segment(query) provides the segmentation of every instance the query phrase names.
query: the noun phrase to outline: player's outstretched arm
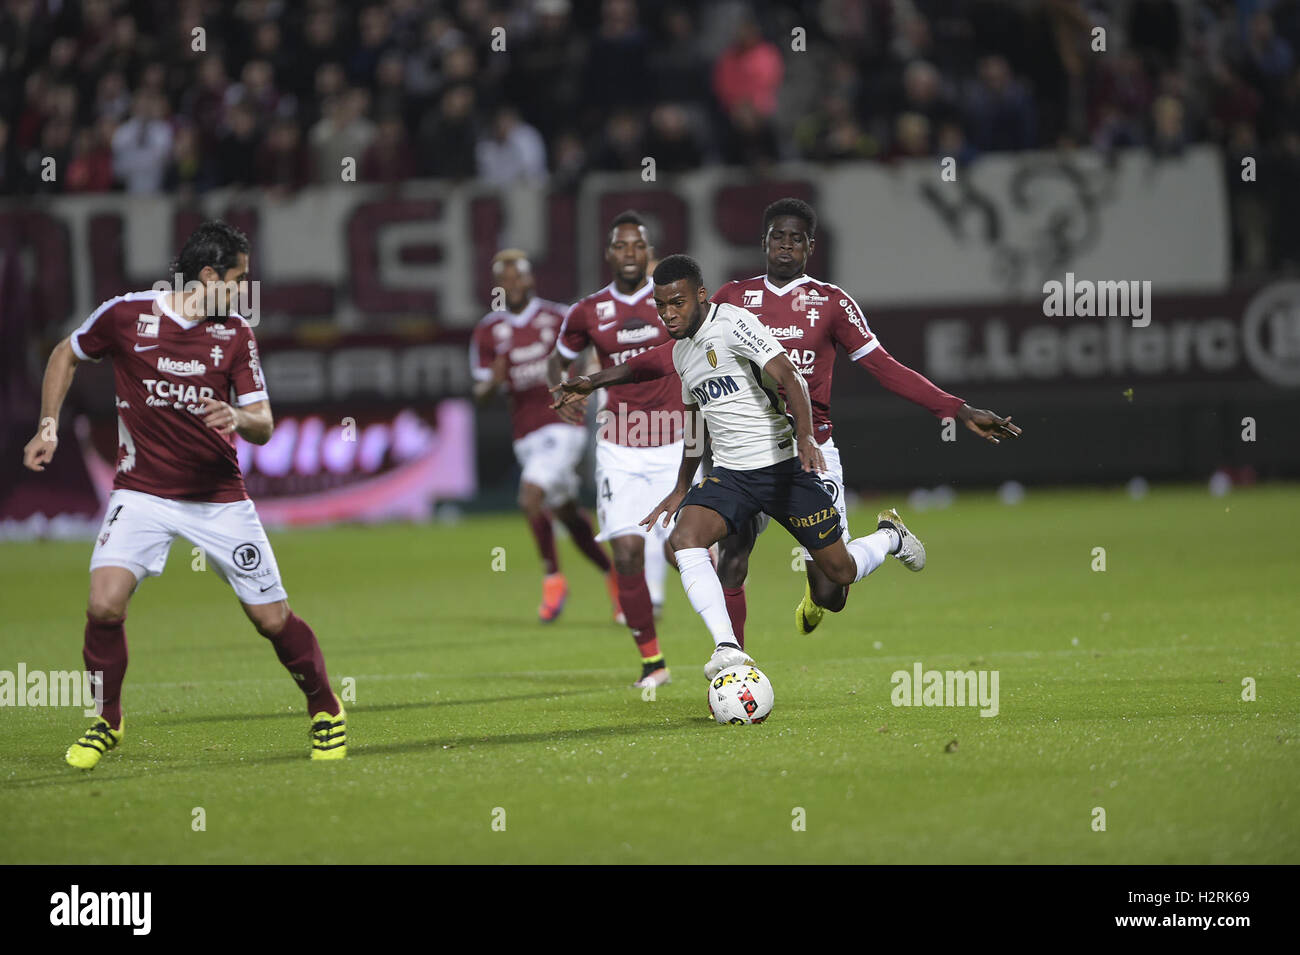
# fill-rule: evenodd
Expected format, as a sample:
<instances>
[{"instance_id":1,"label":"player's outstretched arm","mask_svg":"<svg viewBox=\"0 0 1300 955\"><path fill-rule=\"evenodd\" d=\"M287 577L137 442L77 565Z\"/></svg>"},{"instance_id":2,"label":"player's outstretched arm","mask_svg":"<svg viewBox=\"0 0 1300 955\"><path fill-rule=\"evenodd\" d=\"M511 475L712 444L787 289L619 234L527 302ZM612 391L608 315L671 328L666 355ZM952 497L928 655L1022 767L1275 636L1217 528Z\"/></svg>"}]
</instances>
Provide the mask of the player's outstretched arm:
<instances>
[{"instance_id":1,"label":"player's outstretched arm","mask_svg":"<svg viewBox=\"0 0 1300 955\"><path fill-rule=\"evenodd\" d=\"M1010 423L1010 417L1003 418L988 410L974 408L959 398L945 392L924 376L898 361L882 347L876 347L856 362L869 372L886 388L904 398L925 408L938 417L954 417L962 421L970 430L994 444L998 444L1002 438L1017 438L1022 433L1020 428Z\"/></svg>"},{"instance_id":2,"label":"player's outstretched arm","mask_svg":"<svg viewBox=\"0 0 1300 955\"><path fill-rule=\"evenodd\" d=\"M972 408L969 404L963 404L957 411L956 417L964 423L968 429L993 444L999 444L1002 438L1018 438L1022 433L1021 428L1011 422L1010 415L1004 418L989 410Z\"/></svg>"},{"instance_id":3,"label":"player's outstretched arm","mask_svg":"<svg viewBox=\"0 0 1300 955\"><path fill-rule=\"evenodd\" d=\"M204 425L224 435L237 433L252 444L263 445L270 441L274 426L269 401L261 400L240 408L209 397L201 398L204 408Z\"/></svg>"},{"instance_id":4,"label":"player's outstretched arm","mask_svg":"<svg viewBox=\"0 0 1300 955\"><path fill-rule=\"evenodd\" d=\"M693 429L687 431L688 436L683 444L683 454L675 487L639 524L643 526L652 527L662 514L662 523L665 528L679 509L689 489L692 479L697 471L707 443L707 426L697 407L687 405L687 414L694 414ZM696 440L688 437L693 434L697 436Z\"/></svg>"},{"instance_id":5,"label":"player's outstretched arm","mask_svg":"<svg viewBox=\"0 0 1300 955\"><path fill-rule=\"evenodd\" d=\"M805 471L820 472L825 471L826 467L822 453L813 435L811 403L808 389L803 377L784 351L767 362L763 370L779 383L785 395L787 403L795 419L796 443L799 459Z\"/></svg>"},{"instance_id":6,"label":"player's outstretched arm","mask_svg":"<svg viewBox=\"0 0 1300 955\"><path fill-rule=\"evenodd\" d=\"M48 361L42 384L41 416L36 435L29 441L24 450L24 465L34 471L43 471L46 464L52 460L58 443L57 433L58 421L62 405L72 382L79 359L73 351L69 338L64 338L54 349Z\"/></svg>"}]
</instances>

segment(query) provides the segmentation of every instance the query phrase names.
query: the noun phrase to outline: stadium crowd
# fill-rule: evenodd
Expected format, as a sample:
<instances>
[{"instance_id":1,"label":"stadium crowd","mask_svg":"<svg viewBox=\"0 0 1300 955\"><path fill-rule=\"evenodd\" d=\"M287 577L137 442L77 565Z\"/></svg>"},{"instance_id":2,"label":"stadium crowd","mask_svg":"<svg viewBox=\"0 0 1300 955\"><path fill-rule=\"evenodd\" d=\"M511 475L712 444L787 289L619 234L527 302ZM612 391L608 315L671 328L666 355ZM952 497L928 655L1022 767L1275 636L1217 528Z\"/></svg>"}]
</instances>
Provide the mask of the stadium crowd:
<instances>
[{"instance_id":1,"label":"stadium crowd","mask_svg":"<svg viewBox=\"0 0 1300 955\"><path fill-rule=\"evenodd\" d=\"M1146 148L1157 158L1176 157L1189 143L1216 142L1226 151L1239 271L1300 267L1300 98L1300 0L726 0L694 4L665 0L303 0L4 0L0 21L0 195L111 191L194 194L222 186L289 193L311 182L337 182L349 156L360 180L394 182L416 176L492 183L545 182L563 190L591 170L637 170L650 155L662 175L719 163L757 168L785 159L895 161L906 157L954 156L964 163L985 152L1034 148ZM1236 172L1244 155L1258 161L1258 181L1244 184ZM1105 51L1097 50L1096 26L1105 29Z\"/></svg>"}]
</instances>

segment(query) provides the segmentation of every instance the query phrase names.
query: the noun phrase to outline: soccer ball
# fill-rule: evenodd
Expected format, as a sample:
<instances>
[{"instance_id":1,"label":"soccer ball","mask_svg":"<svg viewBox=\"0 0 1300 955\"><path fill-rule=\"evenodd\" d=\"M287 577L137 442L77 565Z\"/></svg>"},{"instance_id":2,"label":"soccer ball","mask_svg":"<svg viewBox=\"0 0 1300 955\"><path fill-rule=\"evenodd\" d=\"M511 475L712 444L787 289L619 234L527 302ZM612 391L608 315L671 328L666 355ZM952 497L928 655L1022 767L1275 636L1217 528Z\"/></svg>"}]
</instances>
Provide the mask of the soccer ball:
<instances>
[{"instance_id":1,"label":"soccer ball","mask_svg":"<svg viewBox=\"0 0 1300 955\"><path fill-rule=\"evenodd\" d=\"M774 692L768 677L752 665L744 664L720 671L710 684L707 697L710 713L718 723L726 724L762 723L771 712L774 704Z\"/></svg>"}]
</instances>

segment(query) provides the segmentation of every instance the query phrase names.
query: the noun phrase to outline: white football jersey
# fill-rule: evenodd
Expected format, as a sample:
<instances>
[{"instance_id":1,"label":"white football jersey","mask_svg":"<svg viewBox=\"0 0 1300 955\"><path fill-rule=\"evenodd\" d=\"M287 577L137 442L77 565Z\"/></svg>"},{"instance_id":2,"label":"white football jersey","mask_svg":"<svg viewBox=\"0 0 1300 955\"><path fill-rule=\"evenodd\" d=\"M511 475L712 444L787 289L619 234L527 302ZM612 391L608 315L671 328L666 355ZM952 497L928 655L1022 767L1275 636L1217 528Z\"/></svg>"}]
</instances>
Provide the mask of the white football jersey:
<instances>
[{"instance_id":1,"label":"white football jersey","mask_svg":"<svg viewBox=\"0 0 1300 955\"><path fill-rule=\"evenodd\" d=\"M682 382L684 404L698 406L706 422L715 464L733 470L753 470L788 460L796 455L793 422L787 415L776 381L762 370L770 359L786 353L782 345L756 316L742 308L728 304L713 304L693 337L674 341L672 359Z\"/></svg>"}]
</instances>

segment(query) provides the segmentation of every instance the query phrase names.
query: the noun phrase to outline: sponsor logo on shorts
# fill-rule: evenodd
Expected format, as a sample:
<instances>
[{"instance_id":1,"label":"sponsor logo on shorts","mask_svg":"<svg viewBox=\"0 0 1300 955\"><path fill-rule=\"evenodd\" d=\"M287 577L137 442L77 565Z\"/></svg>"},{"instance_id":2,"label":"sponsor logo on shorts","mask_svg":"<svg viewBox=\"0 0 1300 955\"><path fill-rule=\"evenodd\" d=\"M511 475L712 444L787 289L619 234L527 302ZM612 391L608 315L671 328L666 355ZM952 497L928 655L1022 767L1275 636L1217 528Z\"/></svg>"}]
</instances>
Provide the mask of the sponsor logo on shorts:
<instances>
[{"instance_id":1,"label":"sponsor logo on shorts","mask_svg":"<svg viewBox=\"0 0 1300 955\"><path fill-rule=\"evenodd\" d=\"M792 527L812 528L831 518L838 518L838 511L832 507L822 509L809 515L801 517L795 516L786 517L788 522Z\"/></svg>"},{"instance_id":2,"label":"sponsor logo on shorts","mask_svg":"<svg viewBox=\"0 0 1300 955\"><path fill-rule=\"evenodd\" d=\"M256 544L247 541L235 547L232 553L232 560L241 571L248 573L257 569L261 563L262 558L260 550Z\"/></svg>"}]
</instances>

